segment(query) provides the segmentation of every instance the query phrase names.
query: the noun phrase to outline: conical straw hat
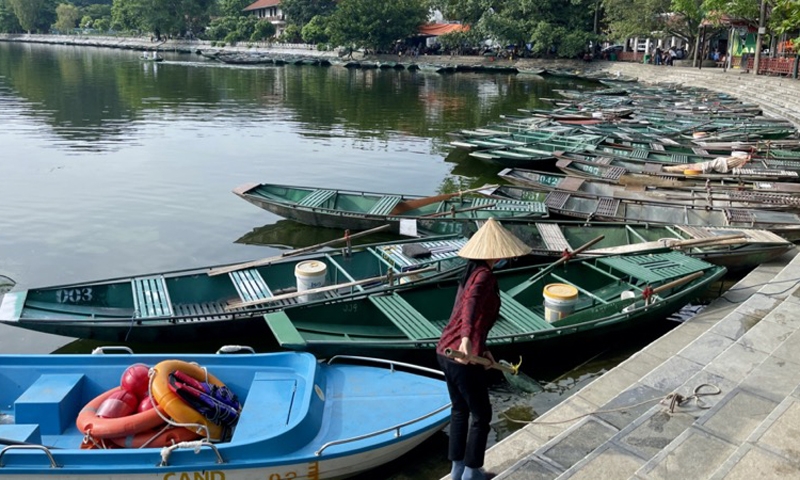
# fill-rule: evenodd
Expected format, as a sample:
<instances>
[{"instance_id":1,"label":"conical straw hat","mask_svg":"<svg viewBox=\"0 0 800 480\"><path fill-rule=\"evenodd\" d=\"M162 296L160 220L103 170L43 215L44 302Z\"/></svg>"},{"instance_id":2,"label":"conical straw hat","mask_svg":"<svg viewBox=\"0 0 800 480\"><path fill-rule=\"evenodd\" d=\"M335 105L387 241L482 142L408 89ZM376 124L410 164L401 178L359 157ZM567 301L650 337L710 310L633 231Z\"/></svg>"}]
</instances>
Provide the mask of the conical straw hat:
<instances>
[{"instance_id":1,"label":"conical straw hat","mask_svg":"<svg viewBox=\"0 0 800 480\"><path fill-rule=\"evenodd\" d=\"M498 222L493 218L489 218L484 224L461 249L457 254L464 258L478 260L485 260L509 258L525 255L531 252L531 248L524 243L513 234L507 230Z\"/></svg>"}]
</instances>

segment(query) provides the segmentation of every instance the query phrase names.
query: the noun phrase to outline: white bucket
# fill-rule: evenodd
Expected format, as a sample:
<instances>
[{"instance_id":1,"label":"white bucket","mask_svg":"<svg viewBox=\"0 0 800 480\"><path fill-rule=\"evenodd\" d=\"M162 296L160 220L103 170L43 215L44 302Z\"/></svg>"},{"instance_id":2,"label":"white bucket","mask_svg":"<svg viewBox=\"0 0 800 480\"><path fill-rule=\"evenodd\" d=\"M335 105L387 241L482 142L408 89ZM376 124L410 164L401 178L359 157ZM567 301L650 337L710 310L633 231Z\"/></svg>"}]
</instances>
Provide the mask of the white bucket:
<instances>
[{"instance_id":1,"label":"white bucket","mask_svg":"<svg viewBox=\"0 0 800 480\"><path fill-rule=\"evenodd\" d=\"M295 274L297 287L297 291L301 292L321 287L325 285L327 267L324 262L313 260L299 262L295 268ZM323 293L316 293L318 294L301 295L297 297L299 302L306 302L318 299L323 297Z\"/></svg>"},{"instance_id":2,"label":"white bucket","mask_svg":"<svg viewBox=\"0 0 800 480\"><path fill-rule=\"evenodd\" d=\"M552 323L561 319L572 313L578 300L578 290L571 285L560 283L546 285L543 290L544 302L544 312L545 320Z\"/></svg>"}]
</instances>

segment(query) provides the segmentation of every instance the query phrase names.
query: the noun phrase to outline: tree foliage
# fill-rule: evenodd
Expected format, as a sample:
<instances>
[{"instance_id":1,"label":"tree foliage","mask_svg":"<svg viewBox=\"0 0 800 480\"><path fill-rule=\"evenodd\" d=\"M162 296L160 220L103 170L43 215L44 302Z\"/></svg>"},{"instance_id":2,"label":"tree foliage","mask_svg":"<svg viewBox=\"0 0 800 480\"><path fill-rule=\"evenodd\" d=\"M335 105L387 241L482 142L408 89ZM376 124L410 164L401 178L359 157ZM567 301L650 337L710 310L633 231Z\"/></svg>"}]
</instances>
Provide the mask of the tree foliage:
<instances>
[{"instance_id":1,"label":"tree foliage","mask_svg":"<svg viewBox=\"0 0 800 480\"><path fill-rule=\"evenodd\" d=\"M10 4L9 0L0 0L0 31L10 33L18 33L22 32L22 28Z\"/></svg>"},{"instance_id":2,"label":"tree foliage","mask_svg":"<svg viewBox=\"0 0 800 480\"><path fill-rule=\"evenodd\" d=\"M641 37L654 39L672 36L680 38L689 44L693 44L698 35L701 22L706 18L706 11L703 0L637 0L633 3L629 0L603 0L603 5L608 23L609 37L619 41L629 37Z\"/></svg>"},{"instance_id":3,"label":"tree foliage","mask_svg":"<svg viewBox=\"0 0 800 480\"><path fill-rule=\"evenodd\" d=\"M123 29L144 32L151 32L158 36L162 34L176 35L182 35L188 32L198 33L203 30L209 21L211 8L216 7L216 0L114 0L112 7L112 17L114 24Z\"/></svg>"},{"instance_id":4,"label":"tree foliage","mask_svg":"<svg viewBox=\"0 0 800 480\"><path fill-rule=\"evenodd\" d=\"M54 28L62 32L72 32L78 25L81 15L79 8L71 4L63 3L57 6L56 11L57 19L54 25Z\"/></svg>"},{"instance_id":5,"label":"tree foliage","mask_svg":"<svg viewBox=\"0 0 800 480\"><path fill-rule=\"evenodd\" d=\"M336 9L336 0L281 0L281 9L285 15L288 23L302 27L311 22L313 18L318 16L325 17L330 16Z\"/></svg>"},{"instance_id":6,"label":"tree foliage","mask_svg":"<svg viewBox=\"0 0 800 480\"><path fill-rule=\"evenodd\" d=\"M218 8L219 10L219 15L229 17L238 17L243 15L243 10L253 2L250 0L219 0Z\"/></svg>"},{"instance_id":7,"label":"tree foliage","mask_svg":"<svg viewBox=\"0 0 800 480\"><path fill-rule=\"evenodd\" d=\"M301 34L303 41L309 44L320 44L329 42L330 37L328 33L328 17L317 15L311 19L308 23L303 26L301 30Z\"/></svg>"},{"instance_id":8,"label":"tree foliage","mask_svg":"<svg viewBox=\"0 0 800 480\"><path fill-rule=\"evenodd\" d=\"M376 50L387 49L397 40L404 39L414 34L422 24L426 22L428 14L427 5L421 0L400 0L377 2L373 0L342 0L331 18L329 31L333 42L338 45L352 46L358 48L362 47Z\"/></svg>"},{"instance_id":9,"label":"tree foliage","mask_svg":"<svg viewBox=\"0 0 800 480\"><path fill-rule=\"evenodd\" d=\"M29 33L37 32L48 32L50 25L55 21L55 0L8 0L9 5L16 16L21 27Z\"/></svg>"}]
</instances>

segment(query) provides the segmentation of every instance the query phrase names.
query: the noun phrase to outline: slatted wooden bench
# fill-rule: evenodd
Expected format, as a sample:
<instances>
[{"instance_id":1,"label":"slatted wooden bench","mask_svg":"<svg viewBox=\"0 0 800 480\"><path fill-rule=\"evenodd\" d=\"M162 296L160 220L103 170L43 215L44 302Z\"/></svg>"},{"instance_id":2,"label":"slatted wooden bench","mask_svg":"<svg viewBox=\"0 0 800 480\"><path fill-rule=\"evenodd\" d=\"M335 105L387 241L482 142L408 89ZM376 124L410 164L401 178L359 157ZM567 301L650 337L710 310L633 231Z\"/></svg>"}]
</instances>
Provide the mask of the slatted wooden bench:
<instances>
[{"instance_id":1,"label":"slatted wooden bench","mask_svg":"<svg viewBox=\"0 0 800 480\"><path fill-rule=\"evenodd\" d=\"M438 338L441 334L441 330L436 327L421 314L410 304L396 293L388 295L373 295L369 297L370 302L374 305L405 334L411 339L415 340L433 338Z\"/></svg>"},{"instance_id":2,"label":"slatted wooden bench","mask_svg":"<svg viewBox=\"0 0 800 480\"><path fill-rule=\"evenodd\" d=\"M500 315L503 318L519 327L522 331L526 332L546 330L552 328L551 324L520 303L507 293L501 290L500 295L501 300Z\"/></svg>"},{"instance_id":3,"label":"slatted wooden bench","mask_svg":"<svg viewBox=\"0 0 800 480\"><path fill-rule=\"evenodd\" d=\"M368 215L388 215L395 207L401 200L401 196L397 195L385 195L368 211Z\"/></svg>"},{"instance_id":4,"label":"slatted wooden bench","mask_svg":"<svg viewBox=\"0 0 800 480\"><path fill-rule=\"evenodd\" d=\"M170 317L174 315L172 306L164 277L162 276L156 276L154 277L148 277L134 278L132 281L133 296L136 316L140 318L165 317Z\"/></svg>"},{"instance_id":5,"label":"slatted wooden bench","mask_svg":"<svg viewBox=\"0 0 800 480\"><path fill-rule=\"evenodd\" d=\"M333 197L336 193L334 190L318 189L305 196L301 201L296 204L300 206L313 208L322 206L326 201Z\"/></svg>"},{"instance_id":6,"label":"slatted wooden bench","mask_svg":"<svg viewBox=\"0 0 800 480\"><path fill-rule=\"evenodd\" d=\"M230 272L229 276L240 298L244 302L248 302L270 298L274 296L258 270L251 268L252 269L239 270Z\"/></svg>"}]
</instances>

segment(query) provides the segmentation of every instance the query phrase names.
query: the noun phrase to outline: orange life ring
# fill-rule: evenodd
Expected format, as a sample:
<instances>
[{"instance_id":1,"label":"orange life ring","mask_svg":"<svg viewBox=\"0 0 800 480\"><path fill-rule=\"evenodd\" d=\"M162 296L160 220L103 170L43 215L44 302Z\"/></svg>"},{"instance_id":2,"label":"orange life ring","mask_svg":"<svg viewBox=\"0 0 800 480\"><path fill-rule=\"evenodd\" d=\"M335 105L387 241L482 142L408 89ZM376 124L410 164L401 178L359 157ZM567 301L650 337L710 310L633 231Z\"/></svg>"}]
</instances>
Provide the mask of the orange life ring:
<instances>
[{"instance_id":1,"label":"orange life ring","mask_svg":"<svg viewBox=\"0 0 800 480\"><path fill-rule=\"evenodd\" d=\"M172 445L179 442L196 440L202 436L191 430L181 427L173 427L165 429L166 423L162 423L162 425L157 428L122 437L110 439L114 446L125 448L159 448Z\"/></svg>"},{"instance_id":2,"label":"orange life ring","mask_svg":"<svg viewBox=\"0 0 800 480\"><path fill-rule=\"evenodd\" d=\"M131 415L115 418L107 418L99 417L95 414L103 401L122 388L115 387L98 396L85 405L78 415L76 422L79 431L98 439L107 439L124 437L154 428L165 422L159 415L155 408ZM165 414L162 408L160 413Z\"/></svg>"},{"instance_id":3,"label":"orange life ring","mask_svg":"<svg viewBox=\"0 0 800 480\"><path fill-rule=\"evenodd\" d=\"M178 370L199 381L206 382L219 386L225 386L222 382L199 366L194 364L178 360L165 360L153 367L155 374L152 381L151 390L152 397L156 404L166 412L177 424L197 424L207 426L210 441L222 441L223 427L210 421L189 405L169 388L169 374ZM205 437L206 433L204 428L198 428L186 427Z\"/></svg>"}]
</instances>

